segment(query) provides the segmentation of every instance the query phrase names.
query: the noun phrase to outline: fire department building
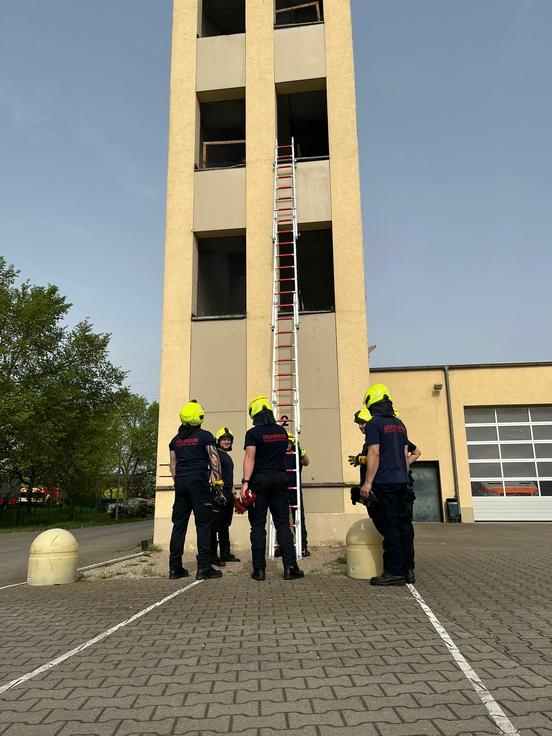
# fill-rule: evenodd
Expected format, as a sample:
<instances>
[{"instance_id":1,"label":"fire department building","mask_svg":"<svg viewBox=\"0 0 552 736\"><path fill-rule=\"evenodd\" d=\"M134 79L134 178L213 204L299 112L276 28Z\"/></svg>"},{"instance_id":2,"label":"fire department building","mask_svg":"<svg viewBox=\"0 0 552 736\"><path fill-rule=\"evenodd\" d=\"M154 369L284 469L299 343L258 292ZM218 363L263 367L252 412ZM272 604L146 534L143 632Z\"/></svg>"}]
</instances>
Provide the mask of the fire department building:
<instances>
[{"instance_id":1,"label":"fire department building","mask_svg":"<svg viewBox=\"0 0 552 736\"><path fill-rule=\"evenodd\" d=\"M370 369L371 380L384 383L389 387L400 415L408 428L410 439L423 451L420 460L415 466L416 518L420 521L447 521L446 499L458 497L462 522L495 521L552 521L552 362Z\"/></svg>"}]
</instances>

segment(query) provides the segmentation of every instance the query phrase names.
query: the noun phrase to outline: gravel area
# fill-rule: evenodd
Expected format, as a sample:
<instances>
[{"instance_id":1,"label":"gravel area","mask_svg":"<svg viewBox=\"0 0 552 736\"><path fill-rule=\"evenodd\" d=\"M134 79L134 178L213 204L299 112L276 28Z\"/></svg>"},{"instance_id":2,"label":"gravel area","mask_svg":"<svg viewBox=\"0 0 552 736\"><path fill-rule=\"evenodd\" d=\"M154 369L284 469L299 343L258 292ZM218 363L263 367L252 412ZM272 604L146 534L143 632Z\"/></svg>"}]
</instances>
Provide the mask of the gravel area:
<instances>
[{"instance_id":1,"label":"gravel area","mask_svg":"<svg viewBox=\"0 0 552 736\"><path fill-rule=\"evenodd\" d=\"M141 579L145 577L167 577L168 571L168 552L155 549L139 557L112 564L108 566L86 571L81 574L81 579L86 580L110 579L118 577L128 579ZM328 547L312 548L310 557L300 560L300 567L308 574L328 575L337 574L346 574L345 547ZM248 575L251 569L250 550L237 550L236 554L242 562L234 563L228 563L222 570L225 575ZM268 561L267 571L269 575L281 573L282 568L281 560ZM185 554L184 564L193 576L196 569L195 557Z\"/></svg>"}]
</instances>

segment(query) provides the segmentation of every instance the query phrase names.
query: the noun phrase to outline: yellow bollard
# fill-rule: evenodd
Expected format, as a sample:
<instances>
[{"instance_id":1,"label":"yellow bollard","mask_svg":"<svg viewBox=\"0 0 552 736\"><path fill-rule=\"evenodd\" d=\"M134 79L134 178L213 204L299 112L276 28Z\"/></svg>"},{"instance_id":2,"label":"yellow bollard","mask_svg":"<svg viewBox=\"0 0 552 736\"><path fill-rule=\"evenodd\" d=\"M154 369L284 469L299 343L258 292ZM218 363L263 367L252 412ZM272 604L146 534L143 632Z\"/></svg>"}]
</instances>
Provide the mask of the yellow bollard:
<instances>
[{"instance_id":1,"label":"yellow bollard","mask_svg":"<svg viewBox=\"0 0 552 736\"><path fill-rule=\"evenodd\" d=\"M352 578L365 580L383 573L383 561L382 538L369 517L365 517L355 522L348 531L346 539L347 575Z\"/></svg>"},{"instance_id":2,"label":"yellow bollard","mask_svg":"<svg viewBox=\"0 0 552 736\"><path fill-rule=\"evenodd\" d=\"M38 535L31 545L29 557L27 583L31 586L46 586L72 583L76 581L78 560L78 543L74 536L68 531L61 529L50 529Z\"/></svg>"}]
</instances>

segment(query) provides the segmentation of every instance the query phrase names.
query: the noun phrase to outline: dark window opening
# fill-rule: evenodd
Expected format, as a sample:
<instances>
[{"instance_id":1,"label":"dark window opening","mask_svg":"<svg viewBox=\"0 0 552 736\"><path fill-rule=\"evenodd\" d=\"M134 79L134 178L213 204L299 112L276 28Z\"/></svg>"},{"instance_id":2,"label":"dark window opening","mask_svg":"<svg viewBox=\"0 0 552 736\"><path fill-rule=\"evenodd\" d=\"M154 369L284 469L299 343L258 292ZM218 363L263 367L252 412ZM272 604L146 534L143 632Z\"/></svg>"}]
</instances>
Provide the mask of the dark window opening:
<instances>
[{"instance_id":1,"label":"dark window opening","mask_svg":"<svg viewBox=\"0 0 552 736\"><path fill-rule=\"evenodd\" d=\"M297 253L298 303L299 312L322 312L335 311L332 233L331 229L303 231L298 238L296 247ZM279 236L279 270L280 314L291 313L293 309L294 274L293 269L293 245L290 232L282 229Z\"/></svg>"},{"instance_id":2,"label":"dark window opening","mask_svg":"<svg viewBox=\"0 0 552 736\"><path fill-rule=\"evenodd\" d=\"M202 238L197 240L197 298L195 312L193 316L198 318L215 317L244 316L246 309L246 269L245 236L236 236L232 237Z\"/></svg>"},{"instance_id":3,"label":"dark window opening","mask_svg":"<svg viewBox=\"0 0 552 736\"><path fill-rule=\"evenodd\" d=\"M245 0L203 0L202 9L201 36L206 37L236 34L245 32Z\"/></svg>"},{"instance_id":4,"label":"dark window opening","mask_svg":"<svg viewBox=\"0 0 552 736\"><path fill-rule=\"evenodd\" d=\"M323 21L323 0L276 0L275 17L275 27L315 23Z\"/></svg>"},{"instance_id":5,"label":"dark window opening","mask_svg":"<svg viewBox=\"0 0 552 736\"><path fill-rule=\"evenodd\" d=\"M245 131L245 99L216 102L206 102L200 104L200 168L213 168L244 165L246 156Z\"/></svg>"},{"instance_id":6,"label":"dark window opening","mask_svg":"<svg viewBox=\"0 0 552 736\"><path fill-rule=\"evenodd\" d=\"M295 151L297 158L324 158L329 156L327 102L326 104L326 90L278 95L277 100L278 132L278 144L283 145L290 144L293 137L295 142Z\"/></svg>"}]
</instances>

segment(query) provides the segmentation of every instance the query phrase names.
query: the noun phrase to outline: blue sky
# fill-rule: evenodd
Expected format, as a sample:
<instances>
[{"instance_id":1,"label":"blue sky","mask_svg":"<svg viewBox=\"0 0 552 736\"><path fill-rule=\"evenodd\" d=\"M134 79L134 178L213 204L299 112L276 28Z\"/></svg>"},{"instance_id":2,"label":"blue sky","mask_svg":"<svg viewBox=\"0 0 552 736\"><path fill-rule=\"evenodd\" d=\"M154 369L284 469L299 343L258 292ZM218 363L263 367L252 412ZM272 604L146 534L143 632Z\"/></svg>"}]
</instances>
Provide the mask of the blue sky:
<instances>
[{"instance_id":1,"label":"blue sky","mask_svg":"<svg viewBox=\"0 0 552 736\"><path fill-rule=\"evenodd\" d=\"M352 0L357 82L357 94L370 342L378 345L371 358L374 365L551 360L552 191L551 2L543 0ZM158 396L171 9L170 0L0 0L0 252L34 283L56 282L72 303L71 321L89 317L97 330L112 332L111 355L129 374L129 385L152 400Z\"/></svg>"}]
</instances>

